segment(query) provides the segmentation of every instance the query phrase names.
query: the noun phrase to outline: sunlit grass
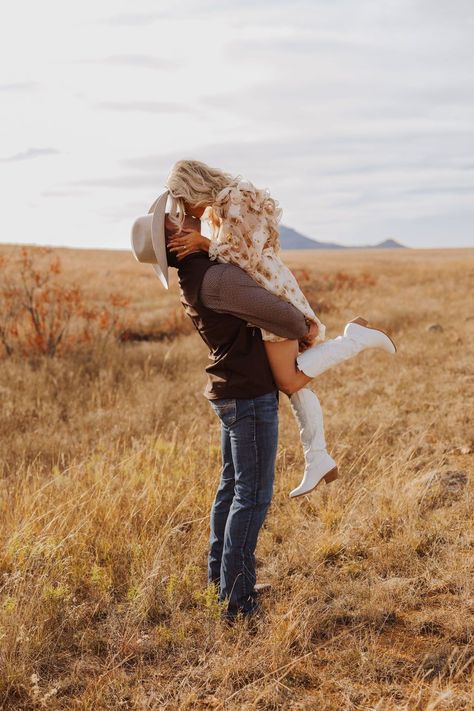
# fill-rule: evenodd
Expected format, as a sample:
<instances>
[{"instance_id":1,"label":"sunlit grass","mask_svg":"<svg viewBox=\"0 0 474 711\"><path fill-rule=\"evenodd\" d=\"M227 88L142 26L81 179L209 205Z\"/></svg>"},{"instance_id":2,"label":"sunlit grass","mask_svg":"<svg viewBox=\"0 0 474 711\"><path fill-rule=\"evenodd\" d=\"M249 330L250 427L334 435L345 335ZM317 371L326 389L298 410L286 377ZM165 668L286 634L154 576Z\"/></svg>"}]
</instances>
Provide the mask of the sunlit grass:
<instances>
[{"instance_id":1,"label":"sunlit grass","mask_svg":"<svg viewBox=\"0 0 474 711\"><path fill-rule=\"evenodd\" d=\"M196 334L179 336L171 342L111 345L101 356L2 360L0 375L1 428L0 707L7 709L337 709L472 709L474 664L472 426L474 320L465 308L474 266L472 251L421 252L290 255L295 270L314 262L314 272L376 273L377 284L355 278L328 296L332 304L325 317L330 337L338 334L347 318L362 314L390 329L400 348L396 357L370 351L322 376L314 385L324 408L328 448L339 464L341 479L295 501L287 496L302 474L302 455L287 398L281 396L279 441L274 496L257 548L258 579L272 582L257 631L241 623L230 629L220 623L220 604L206 577L209 512L218 481L220 458L218 421L202 394L207 350ZM177 304L176 288L163 293L128 256L118 254L108 283L102 273L111 267L109 252L84 285L92 297L121 283L138 323L157 328ZM63 253L66 274L79 276L88 252ZM140 311L139 304L153 294L157 311ZM431 323L441 323L444 331L426 331Z\"/></svg>"}]
</instances>

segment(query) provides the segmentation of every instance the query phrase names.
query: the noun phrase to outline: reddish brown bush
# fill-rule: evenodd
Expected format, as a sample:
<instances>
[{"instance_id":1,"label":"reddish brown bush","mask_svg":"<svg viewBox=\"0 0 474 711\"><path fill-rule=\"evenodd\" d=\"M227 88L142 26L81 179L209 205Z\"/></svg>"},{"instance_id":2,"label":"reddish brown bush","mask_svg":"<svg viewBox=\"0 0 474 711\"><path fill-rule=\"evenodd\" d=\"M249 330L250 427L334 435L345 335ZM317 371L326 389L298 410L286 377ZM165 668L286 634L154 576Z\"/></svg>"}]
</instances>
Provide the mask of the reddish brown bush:
<instances>
[{"instance_id":1,"label":"reddish brown bush","mask_svg":"<svg viewBox=\"0 0 474 711\"><path fill-rule=\"evenodd\" d=\"M3 347L3 355L9 356L15 353L25 356L33 354L39 354L51 357L62 354L87 344L103 346L109 337L116 335L125 326L122 310L130 301L117 294L110 295L106 304L100 307L88 305L82 290L78 285L66 286L57 279L62 270L60 260L48 247L32 248L21 247L10 259L0 258L0 342Z\"/></svg>"},{"instance_id":2,"label":"reddish brown bush","mask_svg":"<svg viewBox=\"0 0 474 711\"><path fill-rule=\"evenodd\" d=\"M292 270L299 284L315 311L320 314L330 312L342 307L345 300L351 299L354 291L366 289L376 284L376 279L369 272L351 273L341 271L316 274L305 268L297 268Z\"/></svg>"},{"instance_id":3,"label":"reddish brown bush","mask_svg":"<svg viewBox=\"0 0 474 711\"><path fill-rule=\"evenodd\" d=\"M296 268L293 272L303 290L311 289L314 292L342 291L358 289L362 289L376 284L376 278L368 272L354 273L349 273L342 271L324 273L315 275L310 271L304 268Z\"/></svg>"},{"instance_id":4,"label":"reddish brown bush","mask_svg":"<svg viewBox=\"0 0 474 711\"><path fill-rule=\"evenodd\" d=\"M171 340L181 335L186 335L194 331L194 327L191 321L187 316L183 309L180 307L172 311L160 322L159 328L145 329L141 328L128 328L119 333L118 337L121 342L144 341L160 341Z\"/></svg>"}]
</instances>

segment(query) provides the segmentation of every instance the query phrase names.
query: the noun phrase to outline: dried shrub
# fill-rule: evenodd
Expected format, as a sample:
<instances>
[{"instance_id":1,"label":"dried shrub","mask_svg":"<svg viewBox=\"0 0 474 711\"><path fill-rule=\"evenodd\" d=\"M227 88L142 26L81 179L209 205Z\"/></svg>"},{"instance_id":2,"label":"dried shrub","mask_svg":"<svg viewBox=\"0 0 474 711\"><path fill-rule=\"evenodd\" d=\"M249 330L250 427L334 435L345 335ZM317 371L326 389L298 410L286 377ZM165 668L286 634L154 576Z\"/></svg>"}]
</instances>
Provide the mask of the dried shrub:
<instances>
[{"instance_id":1,"label":"dried shrub","mask_svg":"<svg viewBox=\"0 0 474 711\"><path fill-rule=\"evenodd\" d=\"M187 316L184 310L181 307L170 312L160 323L158 328L139 329L135 328L128 328L120 332L118 336L119 341L124 342L157 342L171 340L181 335L186 335L194 332L194 327L192 322Z\"/></svg>"},{"instance_id":2,"label":"dried shrub","mask_svg":"<svg viewBox=\"0 0 474 711\"><path fill-rule=\"evenodd\" d=\"M377 281L373 275L366 271L358 273L349 273L342 271L323 273L315 275L309 270L304 268L292 269L295 276L301 288L317 313L323 313L332 311L341 306L341 299L350 298L354 291L366 289L375 285Z\"/></svg>"},{"instance_id":3,"label":"dried shrub","mask_svg":"<svg viewBox=\"0 0 474 711\"><path fill-rule=\"evenodd\" d=\"M87 345L102 346L124 328L123 308L129 304L129 300L118 294L111 294L105 304L99 307L89 305L81 288L77 285L67 286L61 283L58 278L62 271L60 260L49 247L32 248L22 247L9 259L0 257L0 339L4 357L16 354L21 356L40 355L51 357L58 356Z\"/></svg>"},{"instance_id":4,"label":"dried shrub","mask_svg":"<svg viewBox=\"0 0 474 711\"><path fill-rule=\"evenodd\" d=\"M323 293L335 291L341 291L363 289L375 285L377 281L375 277L369 272L351 273L340 271L319 274L315 277L313 272L303 268L298 269L294 269L293 272L299 283L302 288L313 290Z\"/></svg>"}]
</instances>

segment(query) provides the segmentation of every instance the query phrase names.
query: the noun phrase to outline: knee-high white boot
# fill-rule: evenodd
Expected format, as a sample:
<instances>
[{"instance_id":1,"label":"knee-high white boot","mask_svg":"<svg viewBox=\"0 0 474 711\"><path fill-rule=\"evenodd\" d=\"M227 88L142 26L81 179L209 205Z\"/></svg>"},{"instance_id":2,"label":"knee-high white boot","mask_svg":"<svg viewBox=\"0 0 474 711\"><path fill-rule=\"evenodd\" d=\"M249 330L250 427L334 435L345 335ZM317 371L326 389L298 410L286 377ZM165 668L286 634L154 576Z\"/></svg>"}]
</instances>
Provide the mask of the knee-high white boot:
<instances>
[{"instance_id":1,"label":"knee-high white boot","mask_svg":"<svg viewBox=\"0 0 474 711\"><path fill-rule=\"evenodd\" d=\"M303 388L290 396L291 407L300 427L300 435L303 446L306 466L301 484L289 493L293 497L310 492L323 478L328 483L338 477L337 464L327 452L326 447L321 406L315 393L307 388ZM367 321L359 316L345 325L344 335L318 344L298 355L297 362L299 369L310 377L314 377L345 360L368 348L381 348L392 354L396 352L396 346L390 337L382 330L369 327Z\"/></svg>"},{"instance_id":2,"label":"knee-high white boot","mask_svg":"<svg viewBox=\"0 0 474 711\"><path fill-rule=\"evenodd\" d=\"M298 486L290 492L290 497L294 497L311 492L323 479L328 483L337 478L338 474L336 462L326 451L323 422L323 414L319 400L315 393L308 388L302 388L290 396L290 404L300 429L300 436L303 447L305 460L305 469L302 481Z\"/></svg>"},{"instance_id":3,"label":"knee-high white boot","mask_svg":"<svg viewBox=\"0 0 474 711\"><path fill-rule=\"evenodd\" d=\"M384 331L368 326L368 322L360 316L346 324L343 335L312 346L297 356L297 364L299 369L310 377L314 377L343 361L348 359L365 349L372 348L380 348L392 354L396 352L396 347L393 341Z\"/></svg>"}]
</instances>

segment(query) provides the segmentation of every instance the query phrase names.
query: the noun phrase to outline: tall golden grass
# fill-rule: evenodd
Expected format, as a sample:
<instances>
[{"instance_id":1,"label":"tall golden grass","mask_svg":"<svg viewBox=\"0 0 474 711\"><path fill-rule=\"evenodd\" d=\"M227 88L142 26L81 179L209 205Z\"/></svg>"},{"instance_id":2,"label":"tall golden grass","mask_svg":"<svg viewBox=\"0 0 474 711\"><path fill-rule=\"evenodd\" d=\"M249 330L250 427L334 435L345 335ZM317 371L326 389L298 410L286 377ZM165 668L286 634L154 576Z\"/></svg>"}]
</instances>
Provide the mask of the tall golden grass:
<instances>
[{"instance_id":1,"label":"tall golden grass","mask_svg":"<svg viewBox=\"0 0 474 711\"><path fill-rule=\"evenodd\" d=\"M198 335L181 324L175 274L170 291L164 292L153 273L126 252L56 249L61 266L58 283L79 285L85 303L102 307L115 292L130 301L123 311L128 325L149 333L175 328L174 337L154 343L108 340L105 348L82 347L53 355L13 353L0 361L1 442L0 707L6 709L114 710L121 709L474 709L473 487L474 311L472 307L474 250L430 250L288 253L287 259L327 326L329 338L339 334L346 320L360 314L390 331L400 348L396 356L370 351L326 373L313 383L323 405L329 450L338 462L342 478L306 497L291 501L287 494L300 480L303 462L297 432L286 397L281 396L279 445L274 497L257 546L258 579L274 586L262 601L264 612L255 629L241 622L229 629L219 621L219 604L206 582L209 512L218 481L220 458L218 421L202 394L207 351ZM0 254L10 260L17 248L6 244Z\"/></svg>"}]
</instances>

